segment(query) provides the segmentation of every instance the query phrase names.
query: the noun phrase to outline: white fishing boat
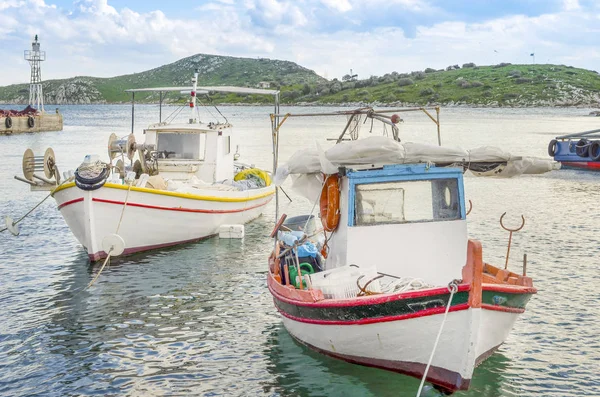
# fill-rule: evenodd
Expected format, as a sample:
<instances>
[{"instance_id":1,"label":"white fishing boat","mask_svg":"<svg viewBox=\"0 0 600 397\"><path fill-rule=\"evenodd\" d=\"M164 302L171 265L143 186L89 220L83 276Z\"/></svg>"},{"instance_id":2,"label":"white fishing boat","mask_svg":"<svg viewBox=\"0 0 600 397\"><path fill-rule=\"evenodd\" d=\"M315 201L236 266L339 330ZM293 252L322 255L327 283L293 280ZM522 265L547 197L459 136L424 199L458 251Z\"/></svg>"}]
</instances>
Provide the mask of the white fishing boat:
<instances>
[{"instance_id":1,"label":"white fishing boat","mask_svg":"<svg viewBox=\"0 0 600 397\"><path fill-rule=\"evenodd\" d=\"M323 354L353 363L385 369L420 378L446 393L468 389L475 367L492 354L506 339L515 322L536 290L524 264L522 274L509 271L506 266L496 267L484 262L480 242L467 238L467 212L463 175L468 170L479 176L510 176L522 173L539 173L556 168L551 161L513 157L495 148L481 148L469 151L430 145L401 143L396 124L400 119L368 108L350 112L337 112L350 118L337 144L326 150L303 148L277 169L275 180L278 185L290 175L294 178L293 189L319 207L322 227L317 227L314 214L288 219L282 214L273 232L275 247L269 259L268 287L285 327L296 340ZM359 134L351 131L352 119L361 116L383 121L394 137L376 136L355 140ZM280 133L280 123L273 133Z\"/></svg>"},{"instance_id":2,"label":"white fishing boat","mask_svg":"<svg viewBox=\"0 0 600 397\"><path fill-rule=\"evenodd\" d=\"M135 105L135 92L161 92L161 119L163 93L172 91L190 93L189 105L192 113L188 123L170 123L161 121L144 129L145 142L137 144L133 132L133 110L132 115L132 133L125 139L119 139L113 133L108 142L108 160L103 160L97 155L88 155L76 171L65 173L62 184L53 151L48 149L44 157L36 157L30 149L24 155L23 166L24 177L14 177L31 185L31 190L50 190L66 222L77 239L87 251L90 260L95 261L107 256L110 250L122 250L127 254L195 241L217 234L221 225L240 225L257 218L274 195L275 190L268 172L238 163L235 152L237 137L228 121L203 123L199 121L196 103L196 93L213 91L268 95L273 96L278 109L278 91L231 87L197 87L197 72L193 78L191 87L173 87L130 90ZM115 244L114 234L119 235ZM38 175L44 169L45 175Z\"/></svg>"}]
</instances>

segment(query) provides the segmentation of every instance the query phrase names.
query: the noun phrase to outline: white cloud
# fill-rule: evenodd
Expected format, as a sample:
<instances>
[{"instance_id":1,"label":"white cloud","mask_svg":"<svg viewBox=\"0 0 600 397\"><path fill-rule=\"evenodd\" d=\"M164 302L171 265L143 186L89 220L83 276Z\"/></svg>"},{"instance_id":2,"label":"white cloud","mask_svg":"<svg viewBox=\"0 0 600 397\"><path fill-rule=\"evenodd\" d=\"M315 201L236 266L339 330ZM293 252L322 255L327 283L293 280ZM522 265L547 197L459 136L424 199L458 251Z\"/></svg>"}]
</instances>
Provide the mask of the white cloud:
<instances>
[{"instance_id":1,"label":"white cloud","mask_svg":"<svg viewBox=\"0 0 600 397\"><path fill-rule=\"evenodd\" d=\"M565 11L570 11L579 10L582 8L581 7L578 0L563 0L563 7Z\"/></svg>"},{"instance_id":2,"label":"white cloud","mask_svg":"<svg viewBox=\"0 0 600 397\"><path fill-rule=\"evenodd\" d=\"M77 75L111 76L142 71L175 61L183 57L201 53L291 60L331 78L344 76L352 68L361 78L398 71L422 70L427 67L439 68L461 63L492 64L501 62L526 63L531 61L529 54L535 51L538 62L562 63L593 69L599 64L600 55L595 42L600 24L600 16L591 12L573 12L573 7L580 6L576 1L565 2L564 11L533 17L513 15L477 23L449 21L418 27L409 38L400 26L380 26L360 32L356 27L365 25L361 14L364 8L392 4L421 13L429 13L432 9L424 0L242 0L214 0L199 7L183 19L172 18L163 11L137 12L134 7L117 10L106 0L79 0L73 12L63 10L41 0L9 0L0 3L0 45L6 53L14 54L3 64L0 85L28 81L29 67L22 59L22 51L29 48L32 36L37 33L48 56L42 70L44 79L69 77ZM322 19L341 14L346 23L340 28L332 28Z\"/></svg>"},{"instance_id":3,"label":"white cloud","mask_svg":"<svg viewBox=\"0 0 600 397\"><path fill-rule=\"evenodd\" d=\"M352 9L353 7L348 0L322 0L322 3L328 7L332 9L334 9L341 12L346 12Z\"/></svg>"}]
</instances>

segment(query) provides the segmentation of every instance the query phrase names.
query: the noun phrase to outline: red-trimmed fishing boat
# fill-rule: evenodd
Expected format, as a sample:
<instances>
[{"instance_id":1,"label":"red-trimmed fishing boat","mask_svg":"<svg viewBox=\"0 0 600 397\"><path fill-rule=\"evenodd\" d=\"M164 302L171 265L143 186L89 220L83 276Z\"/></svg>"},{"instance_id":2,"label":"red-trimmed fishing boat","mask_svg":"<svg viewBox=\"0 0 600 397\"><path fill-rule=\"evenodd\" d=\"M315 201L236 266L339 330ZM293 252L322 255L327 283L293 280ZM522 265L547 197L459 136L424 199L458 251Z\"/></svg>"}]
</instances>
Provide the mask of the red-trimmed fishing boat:
<instances>
[{"instance_id":1,"label":"red-trimmed fishing boat","mask_svg":"<svg viewBox=\"0 0 600 397\"><path fill-rule=\"evenodd\" d=\"M536 290L530 277L492 266L483 260L481 243L468 239L462 167L439 167L432 164L381 164L375 160L386 158L397 141L386 138L390 145L380 139L367 138L359 141L343 142L317 157L325 176L317 182L322 189L314 202L320 202L323 235L317 232L313 215L287 219L283 215L274 230L275 247L269 259L268 287L285 327L296 340L320 353L353 363L385 369L424 379L446 393L468 389L475 367L492 354L506 339L515 322ZM318 174L310 175L310 166L295 167L287 163L287 173L296 174L295 187L314 193ZM337 172L327 172L327 163L336 153L344 153L344 162L336 161ZM314 158L304 153L295 160Z\"/></svg>"}]
</instances>

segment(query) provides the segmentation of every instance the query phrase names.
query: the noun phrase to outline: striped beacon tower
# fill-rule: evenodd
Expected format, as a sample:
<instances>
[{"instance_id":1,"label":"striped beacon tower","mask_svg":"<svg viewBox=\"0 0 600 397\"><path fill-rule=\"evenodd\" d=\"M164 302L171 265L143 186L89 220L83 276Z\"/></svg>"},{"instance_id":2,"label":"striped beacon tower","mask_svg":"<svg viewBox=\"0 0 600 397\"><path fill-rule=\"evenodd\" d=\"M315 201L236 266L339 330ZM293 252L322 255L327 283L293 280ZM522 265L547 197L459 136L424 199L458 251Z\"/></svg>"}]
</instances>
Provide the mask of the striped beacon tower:
<instances>
[{"instance_id":1,"label":"striped beacon tower","mask_svg":"<svg viewBox=\"0 0 600 397\"><path fill-rule=\"evenodd\" d=\"M40 51L40 44L38 41L38 35L35 35L31 50L25 50L24 55L25 60L29 61L31 68L31 77L29 95L29 105L36 108L39 112L44 112L43 96L41 78L41 62L46 60L46 55L45 51Z\"/></svg>"}]
</instances>

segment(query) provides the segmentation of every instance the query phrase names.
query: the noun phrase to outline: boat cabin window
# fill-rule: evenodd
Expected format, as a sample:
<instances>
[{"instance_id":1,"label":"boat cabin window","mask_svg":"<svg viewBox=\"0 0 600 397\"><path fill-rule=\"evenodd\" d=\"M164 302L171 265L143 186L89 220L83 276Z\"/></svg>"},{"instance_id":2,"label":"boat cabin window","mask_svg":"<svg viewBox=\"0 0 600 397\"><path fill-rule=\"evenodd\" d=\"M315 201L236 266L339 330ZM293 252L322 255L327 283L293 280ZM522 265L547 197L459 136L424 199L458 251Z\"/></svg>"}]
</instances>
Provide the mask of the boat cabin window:
<instances>
[{"instance_id":1,"label":"boat cabin window","mask_svg":"<svg viewBox=\"0 0 600 397\"><path fill-rule=\"evenodd\" d=\"M355 201L355 225L359 226L383 224L391 224L415 222L425 222L461 219L457 179L436 179L438 180L405 181L365 184L356 184Z\"/></svg>"},{"instance_id":2,"label":"boat cabin window","mask_svg":"<svg viewBox=\"0 0 600 397\"><path fill-rule=\"evenodd\" d=\"M206 139L206 135L198 133L159 133L157 136L157 148L159 159L179 159L204 160L204 151Z\"/></svg>"}]
</instances>

